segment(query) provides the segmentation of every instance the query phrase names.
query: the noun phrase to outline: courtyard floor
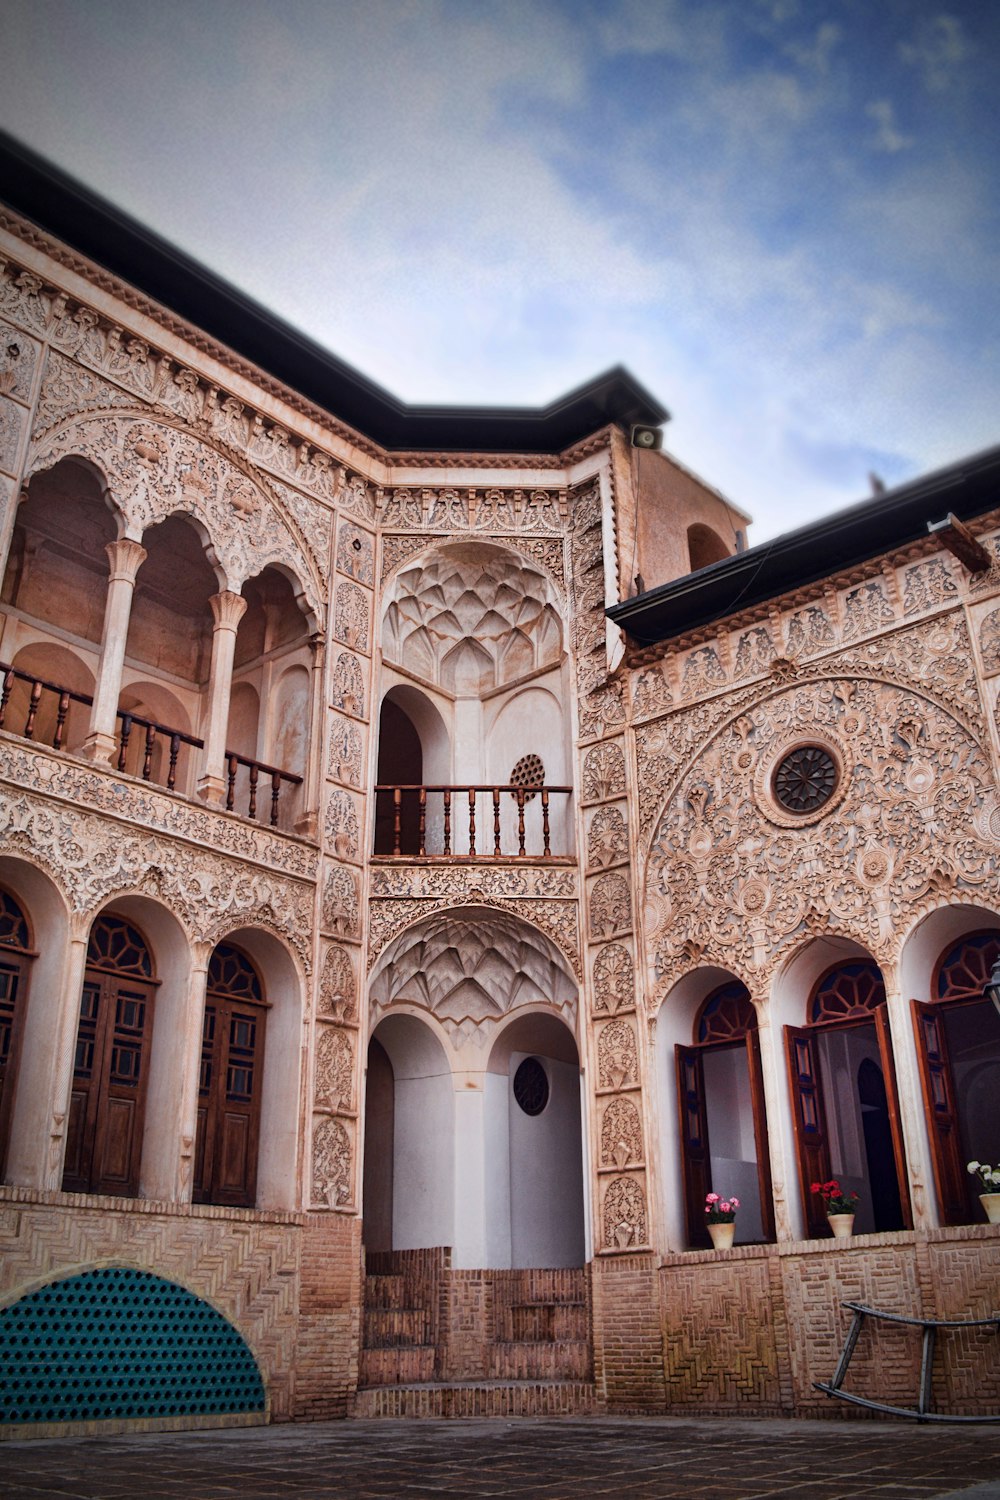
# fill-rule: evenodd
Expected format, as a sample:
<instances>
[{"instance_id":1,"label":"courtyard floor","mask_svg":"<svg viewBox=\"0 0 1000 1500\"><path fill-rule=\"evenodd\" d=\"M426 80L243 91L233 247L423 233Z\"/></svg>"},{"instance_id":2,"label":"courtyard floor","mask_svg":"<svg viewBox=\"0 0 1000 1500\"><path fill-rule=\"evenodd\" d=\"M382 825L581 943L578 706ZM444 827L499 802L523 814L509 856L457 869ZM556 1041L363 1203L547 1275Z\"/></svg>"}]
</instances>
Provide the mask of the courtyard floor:
<instances>
[{"instance_id":1,"label":"courtyard floor","mask_svg":"<svg viewBox=\"0 0 1000 1500\"><path fill-rule=\"evenodd\" d=\"M520 1500L590 1500L594 1497L653 1497L657 1500L743 1500L779 1496L784 1500L910 1500L962 1496L964 1500L1000 1500L1000 1427L928 1427L867 1421L699 1420L660 1418L568 1418L559 1420L359 1421L180 1433L38 1440L0 1444L0 1496L7 1500L59 1497L63 1500L281 1500L326 1500L330 1497L369 1497L373 1500L423 1500L432 1497L516 1497Z\"/></svg>"}]
</instances>

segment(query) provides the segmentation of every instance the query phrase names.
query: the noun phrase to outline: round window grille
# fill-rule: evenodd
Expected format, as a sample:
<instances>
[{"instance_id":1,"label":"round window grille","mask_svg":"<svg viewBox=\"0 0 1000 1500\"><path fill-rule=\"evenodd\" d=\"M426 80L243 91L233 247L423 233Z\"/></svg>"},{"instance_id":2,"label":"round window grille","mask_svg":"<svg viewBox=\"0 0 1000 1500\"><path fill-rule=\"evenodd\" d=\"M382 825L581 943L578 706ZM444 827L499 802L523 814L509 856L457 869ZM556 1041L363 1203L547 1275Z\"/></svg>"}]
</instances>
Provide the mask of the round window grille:
<instances>
[{"instance_id":1,"label":"round window grille","mask_svg":"<svg viewBox=\"0 0 1000 1500\"><path fill-rule=\"evenodd\" d=\"M532 753L521 757L512 769L509 779L510 784L516 787L539 787L544 784L545 773L543 761L537 754ZM531 801L536 794L533 790L525 793L524 803Z\"/></svg>"},{"instance_id":2,"label":"round window grille","mask_svg":"<svg viewBox=\"0 0 1000 1500\"><path fill-rule=\"evenodd\" d=\"M549 1086L547 1074L541 1062L536 1057L528 1057L521 1062L514 1075L513 1086L514 1097L520 1108L530 1116L539 1115L546 1107L549 1097Z\"/></svg>"},{"instance_id":3,"label":"round window grille","mask_svg":"<svg viewBox=\"0 0 1000 1500\"><path fill-rule=\"evenodd\" d=\"M780 761L774 773L773 793L780 806L790 813L807 814L818 810L831 798L837 786L838 770L833 756L823 747L816 745L797 746Z\"/></svg>"}]
</instances>

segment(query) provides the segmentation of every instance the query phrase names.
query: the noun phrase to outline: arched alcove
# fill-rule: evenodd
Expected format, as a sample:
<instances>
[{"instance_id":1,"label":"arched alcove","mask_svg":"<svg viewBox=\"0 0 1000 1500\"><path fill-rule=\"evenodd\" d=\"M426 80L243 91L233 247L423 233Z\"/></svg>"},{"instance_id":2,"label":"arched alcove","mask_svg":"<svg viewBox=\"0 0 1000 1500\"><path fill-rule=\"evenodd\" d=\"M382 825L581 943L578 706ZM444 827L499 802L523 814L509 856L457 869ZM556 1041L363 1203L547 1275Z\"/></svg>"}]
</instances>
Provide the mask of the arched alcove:
<instances>
[{"instance_id":1,"label":"arched alcove","mask_svg":"<svg viewBox=\"0 0 1000 1500\"><path fill-rule=\"evenodd\" d=\"M376 784L386 787L443 786L451 782L451 745L448 730L441 713L426 693L411 685L397 683L384 696L380 711ZM401 854L416 854L420 846L420 819L419 794L400 792ZM395 845L393 792L384 790L376 798L375 854L392 854ZM443 798L432 794L426 800L424 814L424 850L432 855L443 850Z\"/></svg>"},{"instance_id":2,"label":"arched alcove","mask_svg":"<svg viewBox=\"0 0 1000 1500\"><path fill-rule=\"evenodd\" d=\"M563 1020L551 1014L533 1013L513 1016L500 1031L490 1051L484 1097L486 1213L485 1234L488 1266L515 1268L582 1266L585 1258L583 1155L579 1056L573 1035Z\"/></svg>"},{"instance_id":3,"label":"arched alcove","mask_svg":"<svg viewBox=\"0 0 1000 1500\"><path fill-rule=\"evenodd\" d=\"M691 572L693 572L722 560L730 555L730 549L719 535L709 526L703 523L695 523L687 528L687 538Z\"/></svg>"},{"instance_id":4,"label":"arched alcove","mask_svg":"<svg viewBox=\"0 0 1000 1500\"><path fill-rule=\"evenodd\" d=\"M373 1034L369 1068L374 1054L374 1075L369 1079L371 1114L366 1104L365 1181L365 1218L371 1202L376 1237L384 1242L386 1235L386 1209L391 1196L391 1246L372 1245L368 1248L417 1249L454 1244L454 1197L455 1101L451 1067L441 1040L424 1020L409 1014L397 1013L383 1017ZM387 1096L387 1063L392 1085L391 1104Z\"/></svg>"}]
</instances>

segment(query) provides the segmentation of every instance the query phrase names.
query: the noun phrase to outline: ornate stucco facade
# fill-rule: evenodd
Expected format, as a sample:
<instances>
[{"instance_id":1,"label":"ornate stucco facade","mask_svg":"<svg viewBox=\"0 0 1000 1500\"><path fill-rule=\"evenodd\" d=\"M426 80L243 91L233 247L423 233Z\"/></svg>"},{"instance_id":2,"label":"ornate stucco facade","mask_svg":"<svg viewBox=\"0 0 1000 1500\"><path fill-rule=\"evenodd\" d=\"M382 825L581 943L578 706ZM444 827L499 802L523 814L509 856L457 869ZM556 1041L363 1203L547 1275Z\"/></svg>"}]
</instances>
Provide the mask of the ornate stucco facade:
<instances>
[{"instance_id":1,"label":"ornate stucco facade","mask_svg":"<svg viewBox=\"0 0 1000 1500\"><path fill-rule=\"evenodd\" d=\"M374 388L359 408L333 362L326 407L314 377L292 384L277 324L273 360L192 320L187 282L171 300L132 246L133 269L12 209L0 212L0 662L0 894L6 904L0 1313L9 1318L48 1286L128 1267L182 1286L239 1332L261 1375L259 1400L153 1398L120 1421L159 1424L388 1413L649 1410L828 1414L812 1383L832 1374L847 1297L920 1317L977 1317L996 1310L1000 1239L954 1176L957 1156L999 1157L1000 1018L973 990L999 941L1000 454L915 486L897 541L822 551L769 590L743 568L746 517L669 457L630 445L631 423L660 424L663 410L616 372L547 413L407 414L388 441ZM943 1354L937 1396L963 1412L1000 1407L1000 1373L972 1334ZM8 1431L109 1418L119 1409L31 1393L4 1397ZM860 1232L842 1245L825 1236L808 1189L816 1170L858 1186ZM706 1250L698 1200L711 1188L745 1195L734 1251ZM822 755L828 782L815 806L788 805L775 774L804 746ZM892 1330L864 1358L905 1405L920 1355ZM927 529L951 510L965 516L976 544Z\"/></svg>"}]
</instances>

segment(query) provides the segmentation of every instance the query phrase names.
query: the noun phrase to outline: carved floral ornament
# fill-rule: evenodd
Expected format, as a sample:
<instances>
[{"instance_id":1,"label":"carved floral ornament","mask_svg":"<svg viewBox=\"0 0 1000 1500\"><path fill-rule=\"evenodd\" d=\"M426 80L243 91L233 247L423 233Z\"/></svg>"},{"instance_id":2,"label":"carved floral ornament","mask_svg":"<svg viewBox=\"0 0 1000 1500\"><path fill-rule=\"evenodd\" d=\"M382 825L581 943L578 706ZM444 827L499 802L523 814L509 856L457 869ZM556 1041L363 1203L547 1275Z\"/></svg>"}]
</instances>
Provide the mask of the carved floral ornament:
<instances>
[{"instance_id":1,"label":"carved floral ornament","mask_svg":"<svg viewBox=\"0 0 1000 1500\"><path fill-rule=\"evenodd\" d=\"M526 1007L556 1010L574 1031L578 988L556 946L528 922L489 908L470 907L436 913L405 930L384 952L372 976L370 989L372 1025L394 1005L429 1012L443 1027L456 1048L470 1041L477 1045L488 1043L497 1022L510 1012Z\"/></svg>"},{"instance_id":2,"label":"carved floral ornament","mask_svg":"<svg viewBox=\"0 0 1000 1500\"><path fill-rule=\"evenodd\" d=\"M311 886L265 871L235 866L231 860L202 849L194 859L188 846L144 831L136 835L101 816L36 799L19 787L15 796L0 791L0 851L38 867L61 890L83 933L99 910L121 895L139 893L159 903L177 919L190 941L214 946L240 927L269 931L291 954L301 975L311 972Z\"/></svg>"},{"instance_id":3,"label":"carved floral ornament","mask_svg":"<svg viewBox=\"0 0 1000 1500\"><path fill-rule=\"evenodd\" d=\"M67 458L85 458L103 475L130 536L139 540L146 529L173 514L190 513L203 524L230 590L237 594L245 581L272 563L286 566L298 580L317 627L324 618L324 567L295 519L262 475L237 466L230 457L197 436L161 420L113 412L70 419L46 434L29 455L25 480Z\"/></svg>"},{"instance_id":4,"label":"carved floral ornament","mask_svg":"<svg viewBox=\"0 0 1000 1500\"><path fill-rule=\"evenodd\" d=\"M998 886L995 839L1000 829L1000 804L988 757L965 727L937 703L893 684L838 678L791 686L733 719L708 741L672 790L652 836L646 871L645 925L650 938L657 999L690 966L689 951L711 953L713 962L760 979L789 949L813 932L832 931L850 937L887 962L923 900L937 905L943 890L977 892L994 905ZM791 748L802 744L823 746L836 761L840 782L822 806L802 814L781 809L773 794L773 774Z\"/></svg>"}]
</instances>

